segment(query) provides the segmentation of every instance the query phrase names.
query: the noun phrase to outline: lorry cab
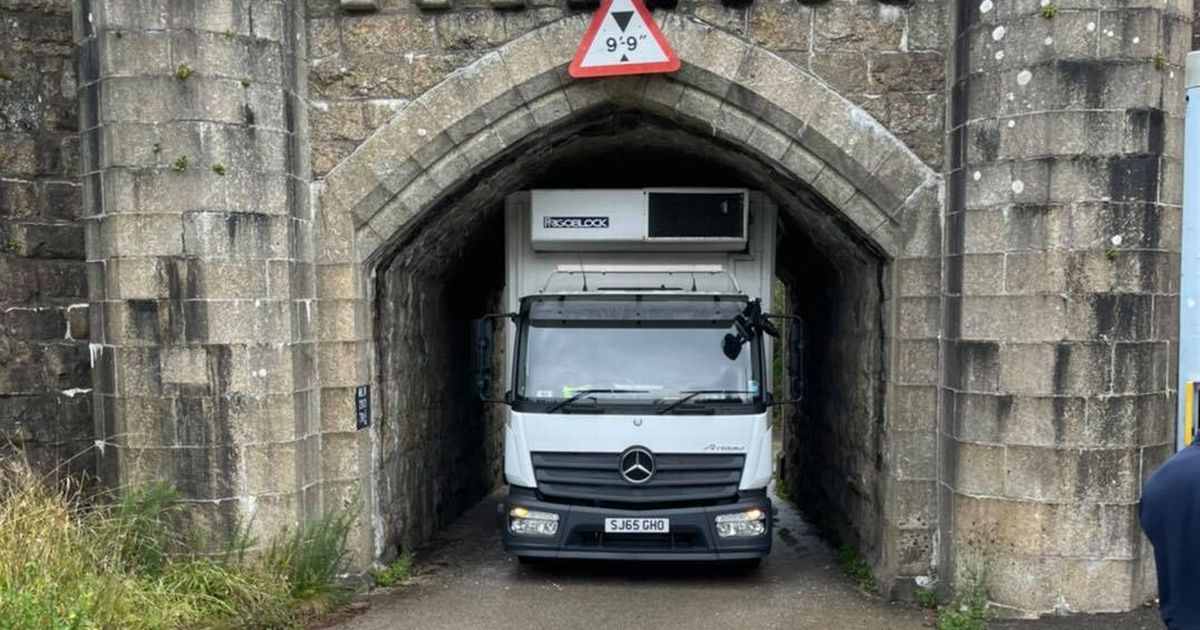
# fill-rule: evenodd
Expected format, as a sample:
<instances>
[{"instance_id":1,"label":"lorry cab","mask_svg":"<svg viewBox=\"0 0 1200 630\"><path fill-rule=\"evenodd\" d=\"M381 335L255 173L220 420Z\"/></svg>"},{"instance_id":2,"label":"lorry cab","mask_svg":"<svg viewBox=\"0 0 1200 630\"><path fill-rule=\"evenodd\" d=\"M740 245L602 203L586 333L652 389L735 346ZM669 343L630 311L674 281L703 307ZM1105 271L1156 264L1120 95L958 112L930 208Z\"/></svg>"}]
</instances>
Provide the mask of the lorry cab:
<instances>
[{"instance_id":1,"label":"lorry cab","mask_svg":"<svg viewBox=\"0 0 1200 630\"><path fill-rule=\"evenodd\" d=\"M755 562L770 552L773 509L767 494L773 468L771 427L769 423L771 346L763 332L775 332L765 313L770 307L776 210L762 195L739 189L530 190L509 196L506 207L507 286L505 402L509 405L505 433L505 474L510 490L502 506L504 546L520 558L581 558L639 560L738 560Z\"/></svg>"}]
</instances>

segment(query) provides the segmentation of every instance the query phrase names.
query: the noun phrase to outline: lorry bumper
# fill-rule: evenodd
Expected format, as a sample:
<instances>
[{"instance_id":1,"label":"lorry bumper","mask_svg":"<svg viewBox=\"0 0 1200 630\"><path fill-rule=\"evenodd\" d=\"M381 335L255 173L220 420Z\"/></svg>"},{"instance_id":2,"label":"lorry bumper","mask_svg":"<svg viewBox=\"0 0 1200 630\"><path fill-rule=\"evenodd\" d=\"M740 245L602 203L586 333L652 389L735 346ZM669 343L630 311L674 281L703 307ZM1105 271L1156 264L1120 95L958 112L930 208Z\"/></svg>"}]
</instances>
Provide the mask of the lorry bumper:
<instances>
[{"instance_id":1,"label":"lorry bumper","mask_svg":"<svg viewBox=\"0 0 1200 630\"><path fill-rule=\"evenodd\" d=\"M774 514L772 504L764 491L741 492L737 502L717 505L662 509L650 507L636 510L571 505L540 500L532 489L512 487L501 507L503 539L505 550L518 556L538 558L672 561L752 560L768 555L771 549ZM717 534L715 519L718 515L742 512L757 508L767 514L765 532L757 536L721 538ZM518 535L510 530L510 510L517 507L556 514L559 519L555 535ZM605 518L669 518L669 533L604 534Z\"/></svg>"}]
</instances>

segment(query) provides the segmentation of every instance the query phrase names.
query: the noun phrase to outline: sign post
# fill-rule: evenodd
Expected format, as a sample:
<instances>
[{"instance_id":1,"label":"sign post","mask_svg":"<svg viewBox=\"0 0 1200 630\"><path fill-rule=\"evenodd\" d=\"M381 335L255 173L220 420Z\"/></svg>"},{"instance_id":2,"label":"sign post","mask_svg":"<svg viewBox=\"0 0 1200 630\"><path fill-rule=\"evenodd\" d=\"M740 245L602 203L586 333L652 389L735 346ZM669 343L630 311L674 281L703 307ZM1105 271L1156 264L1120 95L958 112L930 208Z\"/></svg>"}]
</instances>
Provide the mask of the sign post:
<instances>
[{"instance_id":1,"label":"sign post","mask_svg":"<svg viewBox=\"0 0 1200 630\"><path fill-rule=\"evenodd\" d=\"M1200 381L1200 50L1188 54L1186 73L1187 103L1186 107L1184 153L1183 229L1181 256L1180 313L1178 392L1179 405L1178 416L1177 447L1182 448L1191 444L1195 427L1190 420L1187 405L1192 393L1187 391L1192 382Z\"/></svg>"},{"instance_id":2,"label":"sign post","mask_svg":"<svg viewBox=\"0 0 1200 630\"><path fill-rule=\"evenodd\" d=\"M641 0L603 0L581 43L569 68L569 74L575 78L585 78L673 72L679 69L681 63Z\"/></svg>"}]
</instances>

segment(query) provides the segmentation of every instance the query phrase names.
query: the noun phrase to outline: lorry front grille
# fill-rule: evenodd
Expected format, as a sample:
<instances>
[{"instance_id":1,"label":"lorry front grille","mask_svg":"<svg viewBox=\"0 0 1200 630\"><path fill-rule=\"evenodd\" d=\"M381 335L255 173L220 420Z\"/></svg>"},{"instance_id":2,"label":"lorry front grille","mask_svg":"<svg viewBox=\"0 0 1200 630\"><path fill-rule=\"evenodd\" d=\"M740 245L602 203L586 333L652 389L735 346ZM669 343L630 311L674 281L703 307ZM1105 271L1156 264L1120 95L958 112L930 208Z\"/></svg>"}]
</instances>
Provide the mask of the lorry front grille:
<instances>
[{"instance_id":1,"label":"lorry front grille","mask_svg":"<svg viewBox=\"0 0 1200 630\"><path fill-rule=\"evenodd\" d=\"M744 454L656 454L656 472L648 482L634 485L626 481L619 473L620 453L532 453L532 461L539 492L549 498L598 504L647 504L716 502L736 497L745 460Z\"/></svg>"}]
</instances>

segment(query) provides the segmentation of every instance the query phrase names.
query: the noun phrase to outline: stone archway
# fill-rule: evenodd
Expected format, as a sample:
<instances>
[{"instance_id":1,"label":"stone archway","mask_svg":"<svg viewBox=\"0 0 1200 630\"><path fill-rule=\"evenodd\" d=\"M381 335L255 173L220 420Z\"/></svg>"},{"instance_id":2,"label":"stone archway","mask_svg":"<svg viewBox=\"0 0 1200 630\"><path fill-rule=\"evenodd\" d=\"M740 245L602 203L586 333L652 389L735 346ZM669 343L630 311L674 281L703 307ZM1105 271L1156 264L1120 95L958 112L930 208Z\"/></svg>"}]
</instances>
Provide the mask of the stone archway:
<instances>
[{"instance_id":1,"label":"stone archway","mask_svg":"<svg viewBox=\"0 0 1200 630\"><path fill-rule=\"evenodd\" d=\"M814 221L851 232L884 261L883 283L887 382L883 423L875 549L883 581L929 574L936 527L936 438L942 194L940 177L875 120L814 77L776 55L698 21L673 15L665 17L662 27L684 64L674 75L579 82L569 80L564 71L586 23L581 17L567 18L519 38L458 71L401 110L319 184L316 197L318 300L321 321L341 322L330 329L354 332L343 337L320 335L322 418L350 384L376 381L371 280L379 261L422 225L445 200L476 185L475 174L492 167L518 147L535 145L572 122L606 109L640 112L745 151L787 180L801 183L813 196ZM364 493L370 496L377 448L360 448L337 457L323 448L322 461L336 457L344 468L356 466ZM375 553L381 553L381 526L376 512L371 524ZM482 188L472 194L500 198L508 191Z\"/></svg>"}]
</instances>

